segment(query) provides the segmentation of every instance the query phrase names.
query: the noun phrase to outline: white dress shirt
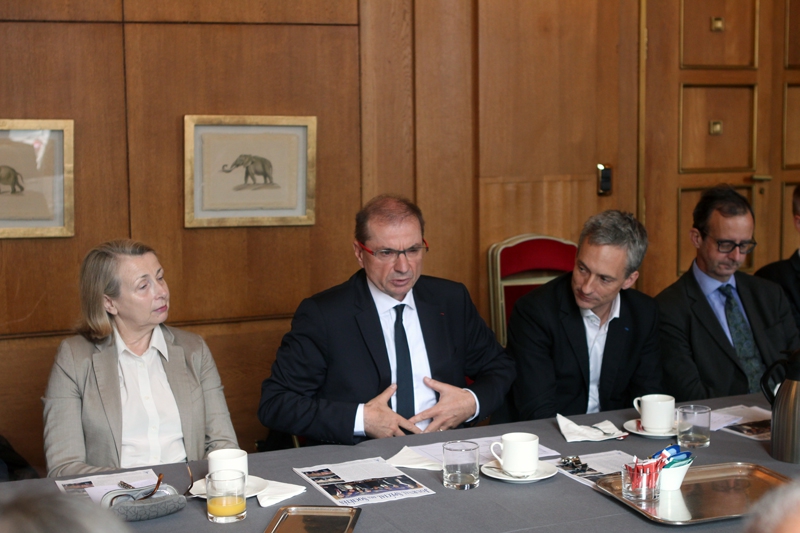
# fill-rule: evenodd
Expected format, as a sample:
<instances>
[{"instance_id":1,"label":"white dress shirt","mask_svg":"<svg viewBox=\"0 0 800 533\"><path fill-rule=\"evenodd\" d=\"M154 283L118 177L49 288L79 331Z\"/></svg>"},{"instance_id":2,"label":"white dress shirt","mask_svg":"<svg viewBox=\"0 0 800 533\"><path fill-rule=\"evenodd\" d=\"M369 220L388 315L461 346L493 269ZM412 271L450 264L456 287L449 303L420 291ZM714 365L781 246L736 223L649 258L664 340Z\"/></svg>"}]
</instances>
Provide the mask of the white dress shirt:
<instances>
[{"instance_id":1,"label":"white dress shirt","mask_svg":"<svg viewBox=\"0 0 800 533\"><path fill-rule=\"evenodd\" d=\"M437 404L436 392L424 384L423 378L431 376L430 365L412 289L406 295L403 301L399 301L381 291L368 279L368 286L379 315L391 370L391 383L396 383L396 373L397 369L395 341L394 336L396 315L395 306L405 304L403 311L403 322L410 350L414 393L415 413L419 413ZM354 426L354 436L365 436L364 425L364 404L360 404L357 409ZM420 429L425 431L431 420L422 420L415 425ZM473 419L479 411L478 397L471 390L467 389L473 396L476 403L476 411L469 420ZM396 411L396 392L391 398L391 408Z\"/></svg>"},{"instance_id":2,"label":"white dress shirt","mask_svg":"<svg viewBox=\"0 0 800 533\"><path fill-rule=\"evenodd\" d=\"M580 309L584 323L589 359L589 366L590 374L587 413L594 413L600 411L599 392L599 383L601 374L604 350L609 326L612 320L619 317L621 297L618 293L612 303L607 322L601 325L599 317L590 309Z\"/></svg>"},{"instance_id":3,"label":"white dress shirt","mask_svg":"<svg viewBox=\"0 0 800 533\"><path fill-rule=\"evenodd\" d=\"M184 461L186 457L179 411L165 372L161 358L168 360L167 346L160 327L155 327L148 348L142 356L135 355L127 346L114 327L114 337L119 360L118 369L122 410L122 436L120 466L126 468L178 462Z\"/></svg>"}]
</instances>

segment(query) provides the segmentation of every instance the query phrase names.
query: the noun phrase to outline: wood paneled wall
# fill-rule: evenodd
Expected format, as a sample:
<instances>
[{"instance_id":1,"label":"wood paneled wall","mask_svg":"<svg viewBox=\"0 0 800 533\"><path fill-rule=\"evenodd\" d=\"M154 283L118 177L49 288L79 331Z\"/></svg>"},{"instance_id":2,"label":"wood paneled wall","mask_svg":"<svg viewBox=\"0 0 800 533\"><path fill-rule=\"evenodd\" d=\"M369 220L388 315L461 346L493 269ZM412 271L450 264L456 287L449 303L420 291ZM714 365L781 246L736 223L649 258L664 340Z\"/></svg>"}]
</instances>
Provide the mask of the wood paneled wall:
<instances>
[{"instance_id":1,"label":"wood paneled wall","mask_svg":"<svg viewBox=\"0 0 800 533\"><path fill-rule=\"evenodd\" d=\"M220 2L179 0L160 3L128 1L122 2L71 2L64 0L40 0L0 5L0 71L13 74L0 88L0 117L75 120L75 238L60 239L13 239L0 241L0 406L0 433L43 472L41 398L57 346L78 320L78 270L83 256L93 246L108 239L132 236L157 249L173 296L169 323L203 334L215 355L241 447L252 451L255 440L267 433L255 417L262 379L266 377L289 320L301 299L347 278L356 267L350 246L353 216L362 203L361 176L359 4L356 0L244 1L222 8ZM259 115L314 115L318 120L316 225L304 227L184 229L183 224L183 116L187 114Z\"/></svg>"},{"instance_id":2,"label":"wood paneled wall","mask_svg":"<svg viewBox=\"0 0 800 533\"><path fill-rule=\"evenodd\" d=\"M77 276L81 258L97 242L130 235L157 248L173 294L170 323L203 334L216 357L241 446L249 450L266 432L255 417L262 379L267 376L276 350L300 299L344 280L357 268L351 249L353 217L364 201L381 192L397 192L415 199L425 213L430 250L424 271L465 283L487 319L486 252L491 244L520 233L542 233L576 241L585 218L603 209L618 208L641 213L640 198L647 198L647 222L652 242L645 265L645 290L662 286L675 272L678 191L657 182L665 167L678 173L678 84L659 80L675 80L681 55L677 2L651 2L652 19L671 26L668 32L650 32L647 88L670 104L660 107L647 99L645 146L664 147L663 157L645 168L653 194L640 190L639 37L642 0L245 0L223 3L213 0L83 0L33 0L0 3L0 73L0 117L75 120L75 237L66 239L13 239L0 242L0 431L41 470L44 466L40 399L57 346L78 318ZM183 229L183 116L187 114L264 115L318 116L316 224L304 227ZM764 100L766 87L781 87L797 102L797 38L789 41L786 75L736 98ZM753 86L752 76L738 67L716 72L714 85L696 67L681 78L688 85ZM729 55L724 47L684 57L695 64L722 59L737 64L754 59L744 47ZM611 196L596 195L596 164L612 165L615 179ZM787 167L800 168L796 139L788 136ZM770 138L760 135L755 163L761 166ZM714 104L705 94L695 91L695 108ZM760 36L770 25L762 17L780 10L761 8ZM779 237L765 233L766 249L777 250ZM797 122L796 105L787 110L787 124ZM716 179L707 174L692 184L709 185ZM738 11L733 21L750 20Z\"/></svg>"}]
</instances>

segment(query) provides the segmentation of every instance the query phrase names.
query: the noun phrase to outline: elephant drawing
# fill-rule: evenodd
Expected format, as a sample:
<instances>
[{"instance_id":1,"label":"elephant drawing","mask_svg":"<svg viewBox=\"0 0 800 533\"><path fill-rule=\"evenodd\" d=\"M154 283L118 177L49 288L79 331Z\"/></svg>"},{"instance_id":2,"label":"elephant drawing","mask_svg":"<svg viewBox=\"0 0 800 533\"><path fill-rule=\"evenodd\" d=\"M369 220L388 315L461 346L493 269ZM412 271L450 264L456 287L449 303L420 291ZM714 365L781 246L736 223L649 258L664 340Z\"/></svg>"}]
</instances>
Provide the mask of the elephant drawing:
<instances>
[{"instance_id":1,"label":"elephant drawing","mask_svg":"<svg viewBox=\"0 0 800 533\"><path fill-rule=\"evenodd\" d=\"M222 171L228 173L239 167L245 167L245 172L244 183L247 184L250 178L255 185L257 175L263 175L265 184L273 184L273 176L272 178L273 168L272 163L267 159L263 157L241 154L229 168L223 164Z\"/></svg>"},{"instance_id":2,"label":"elephant drawing","mask_svg":"<svg viewBox=\"0 0 800 533\"><path fill-rule=\"evenodd\" d=\"M11 187L11 193L13 194L17 193L17 187L20 191L24 191L23 179L22 175L13 168L5 165L0 165L0 185L7 185Z\"/></svg>"}]
</instances>

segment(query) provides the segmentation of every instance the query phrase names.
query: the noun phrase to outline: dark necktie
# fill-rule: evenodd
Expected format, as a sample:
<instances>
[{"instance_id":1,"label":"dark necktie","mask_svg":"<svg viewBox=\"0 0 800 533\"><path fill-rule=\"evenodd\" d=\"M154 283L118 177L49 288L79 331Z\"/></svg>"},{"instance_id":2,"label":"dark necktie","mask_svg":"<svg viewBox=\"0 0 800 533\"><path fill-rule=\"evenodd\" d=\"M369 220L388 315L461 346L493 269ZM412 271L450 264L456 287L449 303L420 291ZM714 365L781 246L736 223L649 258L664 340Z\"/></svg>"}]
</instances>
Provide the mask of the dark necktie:
<instances>
[{"instance_id":1,"label":"dark necktie","mask_svg":"<svg viewBox=\"0 0 800 533\"><path fill-rule=\"evenodd\" d=\"M396 395L397 413L407 419L413 417L415 412L413 382L413 378L409 345L403 323L403 310L406 304L401 304L394 307L396 312L395 331L396 366L396 378L397 388Z\"/></svg>"},{"instance_id":2,"label":"dark necktie","mask_svg":"<svg viewBox=\"0 0 800 533\"><path fill-rule=\"evenodd\" d=\"M719 288L720 292L726 297L725 312L732 339L736 353L748 379L749 392L754 393L760 391L760 380L765 368L762 361L751 330L738 304L733 296L733 287L727 283Z\"/></svg>"}]
</instances>

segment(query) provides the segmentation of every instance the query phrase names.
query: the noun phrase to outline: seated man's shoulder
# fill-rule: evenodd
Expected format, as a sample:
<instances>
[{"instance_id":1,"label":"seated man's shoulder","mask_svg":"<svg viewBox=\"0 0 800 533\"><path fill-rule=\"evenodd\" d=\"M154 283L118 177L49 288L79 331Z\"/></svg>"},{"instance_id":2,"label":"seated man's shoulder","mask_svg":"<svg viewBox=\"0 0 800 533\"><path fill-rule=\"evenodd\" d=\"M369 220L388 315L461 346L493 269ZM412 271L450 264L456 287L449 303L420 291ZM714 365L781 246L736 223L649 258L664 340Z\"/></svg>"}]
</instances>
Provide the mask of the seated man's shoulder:
<instances>
[{"instance_id":1,"label":"seated man's shoulder","mask_svg":"<svg viewBox=\"0 0 800 533\"><path fill-rule=\"evenodd\" d=\"M742 272L736 272L736 281L739 292L746 290L757 296L772 300L774 297L776 304L779 298L783 293L783 288L776 282L764 277L752 275Z\"/></svg>"},{"instance_id":2,"label":"seated man's shoulder","mask_svg":"<svg viewBox=\"0 0 800 533\"><path fill-rule=\"evenodd\" d=\"M621 315L624 314L629 321L633 324L636 329L651 330L658 326L660 312L658 304L654 298L635 289L630 288L620 292L621 304Z\"/></svg>"},{"instance_id":3,"label":"seated man's shoulder","mask_svg":"<svg viewBox=\"0 0 800 533\"><path fill-rule=\"evenodd\" d=\"M765 279L771 280L775 282L780 282L795 274L794 268L792 266L789 259L785 259L770 263L760 268L759 270L755 272L755 276Z\"/></svg>"},{"instance_id":4,"label":"seated man's shoulder","mask_svg":"<svg viewBox=\"0 0 800 533\"><path fill-rule=\"evenodd\" d=\"M655 301L662 310L676 306L684 307L687 296L687 286L690 281L692 281L687 278L687 272L677 280L665 288L655 297ZM691 275L691 270L688 274Z\"/></svg>"},{"instance_id":5,"label":"seated man's shoulder","mask_svg":"<svg viewBox=\"0 0 800 533\"><path fill-rule=\"evenodd\" d=\"M462 294L468 291L463 283L443 278L435 277L433 276L421 275L414 287L414 292L434 291L439 293L452 294Z\"/></svg>"},{"instance_id":6,"label":"seated man's shoulder","mask_svg":"<svg viewBox=\"0 0 800 533\"><path fill-rule=\"evenodd\" d=\"M560 275L550 281L533 289L529 292L519 298L515 306L523 309L532 310L539 309L543 311L547 309L548 314L553 309L558 308L565 297L572 297L571 276L571 272Z\"/></svg>"},{"instance_id":7,"label":"seated man's shoulder","mask_svg":"<svg viewBox=\"0 0 800 533\"><path fill-rule=\"evenodd\" d=\"M643 310L643 312L656 313L658 309L658 304L656 299L638 290L631 288L619 292L620 293L622 300Z\"/></svg>"}]
</instances>

